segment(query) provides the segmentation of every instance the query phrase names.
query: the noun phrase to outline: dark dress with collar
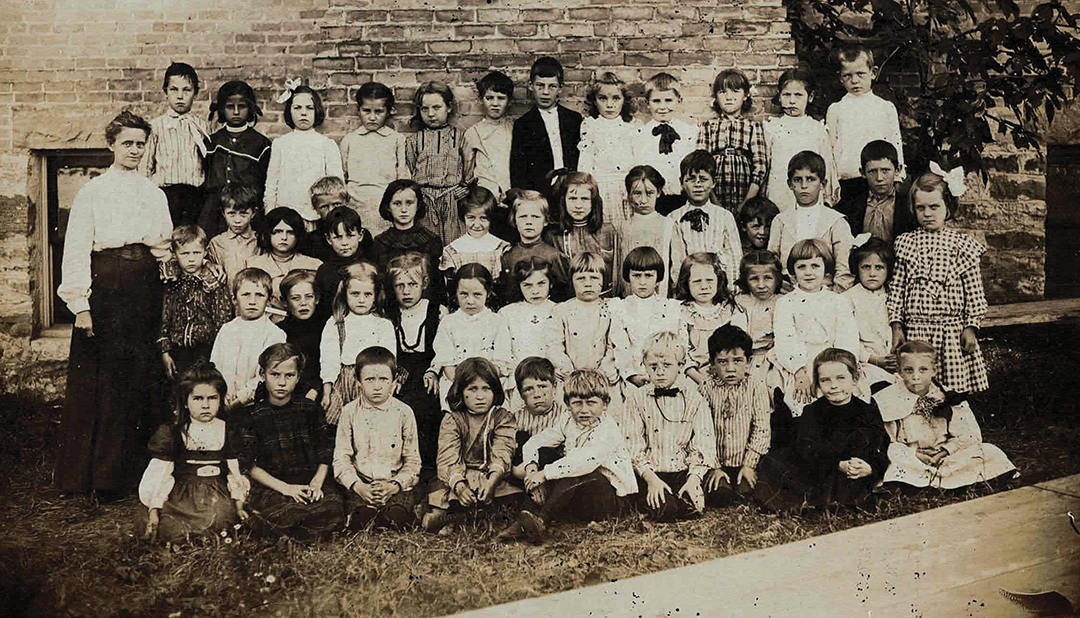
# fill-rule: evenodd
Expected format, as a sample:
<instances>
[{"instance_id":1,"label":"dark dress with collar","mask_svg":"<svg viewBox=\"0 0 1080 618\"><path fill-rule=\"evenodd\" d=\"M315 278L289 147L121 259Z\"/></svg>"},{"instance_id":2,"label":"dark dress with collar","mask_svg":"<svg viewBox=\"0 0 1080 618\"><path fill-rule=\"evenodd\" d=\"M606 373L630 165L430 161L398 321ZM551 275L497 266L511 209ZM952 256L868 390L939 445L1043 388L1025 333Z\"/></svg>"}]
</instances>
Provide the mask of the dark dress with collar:
<instances>
[{"instance_id":1,"label":"dark dress with collar","mask_svg":"<svg viewBox=\"0 0 1080 618\"><path fill-rule=\"evenodd\" d=\"M197 222L211 238L227 229L221 212L220 199L221 190L228 185L243 185L252 187L258 194L258 211L261 207L271 149L271 141L252 126L240 133L233 133L223 127L210 136L210 147L206 157L206 178L203 186L204 202Z\"/></svg>"},{"instance_id":2,"label":"dark dress with collar","mask_svg":"<svg viewBox=\"0 0 1080 618\"><path fill-rule=\"evenodd\" d=\"M540 110L535 106L515 121L513 126L510 161L510 175L512 187L536 190L551 199L552 195L551 184L546 175L554 170L554 157L551 143ZM583 120L582 115L557 104L564 167L572 171L577 169L579 157L580 128Z\"/></svg>"},{"instance_id":3,"label":"dark dress with collar","mask_svg":"<svg viewBox=\"0 0 1080 618\"><path fill-rule=\"evenodd\" d=\"M438 436L442 413L438 395L429 393L425 387L423 377L435 355L433 345L440 319L440 304L429 299L424 321L418 335L406 334L402 328L400 314L389 316L394 325L397 344L396 354L398 366L407 372L407 377L396 397L411 408L416 419L418 444L422 465L420 479L422 484L435 477L438 448ZM418 351L421 343L423 341L423 351Z\"/></svg>"}]
</instances>

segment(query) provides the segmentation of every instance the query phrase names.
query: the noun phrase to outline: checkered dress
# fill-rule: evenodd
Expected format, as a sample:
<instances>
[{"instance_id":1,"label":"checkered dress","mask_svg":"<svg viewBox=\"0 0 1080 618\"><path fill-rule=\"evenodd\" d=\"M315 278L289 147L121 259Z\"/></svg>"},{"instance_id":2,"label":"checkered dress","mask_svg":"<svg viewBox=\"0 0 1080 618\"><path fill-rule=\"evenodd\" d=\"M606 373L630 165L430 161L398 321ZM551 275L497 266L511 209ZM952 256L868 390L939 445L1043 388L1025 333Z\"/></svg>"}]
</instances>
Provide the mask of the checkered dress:
<instances>
[{"instance_id":1,"label":"checkered dress","mask_svg":"<svg viewBox=\"0 0 1080 618\"><path fill-rule=\"evenodd\" d=\"M896 263L887 303L890 322L902 322L909 340L924 340L938 349L938 378L945 389L960 392L980 392L989 388L986 366L979 347L970 355L963 353L960 334L968 326L979 328L987 309L979 262L980 257L985 249L974 239L951 229L934 232L919 229L902 235L895 241Z\"/></svg>"},{"instance_id":2,"label":"checkered dress","mask_svg":"<svg viewBox=\"0 0 1080 618\"><path fill-rule=\"evenodd\" d=\"M462 182L464 173L463 148L464 144L463 133L453 126L448 126L435 130L425 128L406 136L405 149L406 163L415 181L421 185L427 207L425 219L419 223L439 236L444 246L449 244L464 233L463 223L458 218L457 201L452 192Z\"/></svg>"},{"instance_id":3,"label":"checkered dress","mask_svg":"<svg viewBox=\"0 0 1080 618\"><path fill-rule=\"evenodd\" d=\"M717 164L716 182L712 196L713 201L735 213L745 198L751 184L757 184L760 189L764 189L768 167L768 162L764 131L760 123L743 118L714 118L701 125L697 140L697 147L706 150L715 157Z\"/></svg>"}]
</instances>

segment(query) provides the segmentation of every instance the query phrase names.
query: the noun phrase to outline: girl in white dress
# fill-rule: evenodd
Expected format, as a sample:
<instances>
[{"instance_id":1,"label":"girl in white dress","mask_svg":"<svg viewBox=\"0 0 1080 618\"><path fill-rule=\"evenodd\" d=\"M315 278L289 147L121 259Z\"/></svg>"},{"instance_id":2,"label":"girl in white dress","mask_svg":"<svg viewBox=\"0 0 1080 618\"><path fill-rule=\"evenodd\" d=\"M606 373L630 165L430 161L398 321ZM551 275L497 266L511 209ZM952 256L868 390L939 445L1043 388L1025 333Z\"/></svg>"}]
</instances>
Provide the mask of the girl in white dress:
<instances>
[{"instance_id":1,"label":"girl in white dress","mask_svg":"<svg viewBox=\"0 0 1080 618\"><path fill-rule=\"evenodd\" d=\"M782 108L782 115L765 121L763 125L769 155L770 167L764 194L777 205L781 212L795 208L796 204L794 196L788 185L788 163L793 155L805 150L816 152L825 159L827 179L835 183L834 164L830 143L824 123L806 114L807 105L813 101L814 81L810 72L803 68L794 68L784 72L779 79L777 88L778 93L772 102ZM833 191L828 188L824 191L826 202L832 203L831 196Z\"/></svg>"},{"instance_id":2,"label":"girl in white dress","mask_svg":"<svg viewBox=\"0 0 1080 618\"><path fill-rule=\"evenodd\" d=\"M634 163L633 153L628 145L636 134L636 125L633 121L633 103L625 82L613 73L605 72L596 77L590 85L586 96L587 112L581 126L579 171L591 174L597 181L604 206L604 221L617 229L630 215L626 202L626 192L624 188L624 178Z\"/></svg>"}]
</instances>

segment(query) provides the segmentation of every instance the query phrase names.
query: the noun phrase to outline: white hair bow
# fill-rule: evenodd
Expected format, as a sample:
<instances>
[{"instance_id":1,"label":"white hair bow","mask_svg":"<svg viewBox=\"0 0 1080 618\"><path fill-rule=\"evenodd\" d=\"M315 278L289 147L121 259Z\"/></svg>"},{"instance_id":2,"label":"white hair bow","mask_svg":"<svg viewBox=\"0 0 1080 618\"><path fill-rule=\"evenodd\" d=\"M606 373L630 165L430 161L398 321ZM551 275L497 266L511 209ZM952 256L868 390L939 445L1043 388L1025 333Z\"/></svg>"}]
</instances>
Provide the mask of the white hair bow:
<instances>
[{"instance_id":1,"label":"white hair bow","mask_svg":"<svg viewBox=\"0 0 1080 618\"><path fill-rule=\"evenodd\" d=\"M302 82L300 78L294 79L286 79L285 84L285 90L277 97L276 102L279 104L285 104L292 95L294 90L302 85Z\"/></svg>"},{"instance_id":2,"label":"white hair bow","mask_svg":"<svg viewBox=\"0 0 1080 618\"><path fill-rule=\"evenodd\" d=\"M966 192L965 175L963 168L959 166L947 172L935 162L931 161L929 165L930 172L943 178L947 185L951 194L958 198Z\"/></svg>"},{"instance_id":3,"label":"white hair bow","mask_svg":"<svg viewBox=\"0 0 1080 618\"><path fill-rule=\"evenodd\" d=\"M854 237L853 242L853 248L858 248L863 246L872 237L871 233L866 232L858 235Z\"/></svg>"}]
</instances>

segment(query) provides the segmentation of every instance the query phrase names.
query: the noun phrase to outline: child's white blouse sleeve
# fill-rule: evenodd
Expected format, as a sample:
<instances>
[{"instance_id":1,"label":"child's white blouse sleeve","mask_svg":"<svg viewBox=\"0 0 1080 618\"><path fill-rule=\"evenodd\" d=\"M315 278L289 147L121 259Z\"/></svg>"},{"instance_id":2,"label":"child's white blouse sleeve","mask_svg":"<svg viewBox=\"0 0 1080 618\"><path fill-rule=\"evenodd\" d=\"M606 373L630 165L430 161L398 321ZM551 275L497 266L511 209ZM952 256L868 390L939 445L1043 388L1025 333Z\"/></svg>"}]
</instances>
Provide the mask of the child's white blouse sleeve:
<instances>
[{"instance_id":1,"label":"child's white blouse sleeve","mask_svg":"<svg viewBox=\"0 0 1080 618\"><path fill-rule=\"evenodd\" d=\"M264 193L264 211L268 212L277 206L277 201L279 186L281 179L284 154L283 149L287 146L282 143L282 138L276 138L272 144L270 158L267 171Z\"/></svg>"},{"instance_id":2,"label":"child's white blouse sleeve","mask_svg":"<svg viewBox=\"0 0 1080 618\"><path fill-rule=\"evenodd\" d=\"M443 368L456 364L454 359L455 349L454 337L452 331L457 320L454 313L450 313L441 320L432 344L434 355L430 365L430 370L438 374Z\"/></svg>"},{"instance_id":3,"label":"child's white blouse sleeve","mask_svg":"<svg viewBox=\"0 0 1080 618\"><path fill-rule=\"evenodd\" d=\"M942 446L951 455L964 448L982 443L981 430L968 402L964 401L952 407L952 415L948 425L948 438Z\"/></svg>"},{"instance_id":4,"label":"child's white blouse sleeve","mask_svg":"<svg viewBox=\"0 0 1080 618\"><path fill-rule=\"evenodd\" d=\"M807 365L806 350L805 346L799 335L799 330L796 322L797 316L790 296L784 296L777 300L774 324L774 333L775 341L774 350L777 360L787 372L793 374Z\"/></svg>"},{"instance_id":5,"label":"child's white blouse sleeve","mask_svg":"<svg viewBox=\"0 0 1080 618\"><path fill-rule=\"evenodd\" d=\"M338 329L334 318L329 318L323 329L320 342L320 377L324 383L335 383L341 371L341 345L339 341Z\"/></svg>"},{"instance_id":6,"label":"child's white blouse sleeve","mask_svg":"<svg viewBox=\"0 0 1080 618\"><path fill-rule=\"evenodd\" d=\"M161 509L167 500L175 484L175 479L173 475L174 462L153 458L150 461L142 477L138 490L140 502L149 509Z\"/></svg>"},{"instance_id":7,"label":"child's white blouse sleeve","mask_svg":"<svg viewBox=\"0 0 1080 618\"><path fill-rule=\"evenodd\" d=\"M337 144L332 138L326 137L325 146L325 153L324 153L327 176L335 176L344 179L344 172L341 152Z\"/></svg>"}]
</instances>

